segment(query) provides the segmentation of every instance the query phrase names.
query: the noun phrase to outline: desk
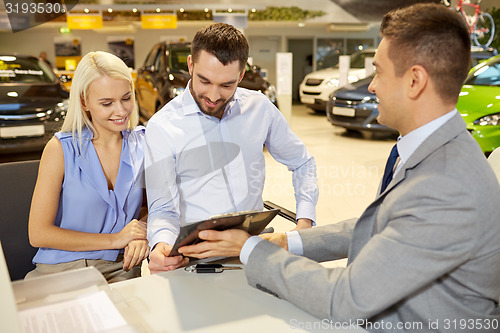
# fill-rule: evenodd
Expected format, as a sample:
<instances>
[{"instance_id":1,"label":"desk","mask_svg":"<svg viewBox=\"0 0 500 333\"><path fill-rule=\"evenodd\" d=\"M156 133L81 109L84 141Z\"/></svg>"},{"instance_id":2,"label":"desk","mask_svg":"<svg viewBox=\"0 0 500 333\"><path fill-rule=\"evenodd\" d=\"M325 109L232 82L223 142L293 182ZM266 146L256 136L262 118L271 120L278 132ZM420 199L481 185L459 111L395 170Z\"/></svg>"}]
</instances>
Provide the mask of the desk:
<instances>
[{"instance_id":1,"label":"desk","mask_svg":"<svg viewBox=\"0 0 500 333\"><path fill-rule=\"evenodd\" d=\"M139 332L195 332L232 332L313 332L326 331L325 325L335 328L334 324L321 320L306 313L288 302L262 292L248 285L243 270L233 270L212 274L197 274L180 269L162 273L116 283L110 285L111 296L117 307L131 325ZM344 329L340 328L328 330L335 332L365 332L361 329Z\"/></svg>"}]
</instances>

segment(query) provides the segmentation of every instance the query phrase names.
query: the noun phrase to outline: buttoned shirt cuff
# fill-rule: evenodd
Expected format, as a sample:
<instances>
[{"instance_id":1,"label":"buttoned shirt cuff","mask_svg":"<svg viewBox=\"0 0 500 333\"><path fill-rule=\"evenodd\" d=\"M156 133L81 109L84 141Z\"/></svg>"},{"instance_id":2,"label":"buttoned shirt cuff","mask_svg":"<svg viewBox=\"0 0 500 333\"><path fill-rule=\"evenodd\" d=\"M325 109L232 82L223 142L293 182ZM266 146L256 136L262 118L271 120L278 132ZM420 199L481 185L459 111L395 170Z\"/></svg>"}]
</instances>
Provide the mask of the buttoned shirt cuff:
<instances>
[{"instance_id":1,"label":"buttoned shirt cuff","mask_svg":"<svg viewBox=\"0 0 500 333\"><path fill-rule=\"evenodd\" d=\"M175 234L168 230L161 230L156 233L150 241L149 243L150 249L153 249L156 244L162 242L167 243L165 244L173 245L175 242L177 236Z\"/></svg>"},{"instance_id":2,"label":"buttoned shirt cuff","mask_svg":"<svg viewBox=\"0 0 500 333\"><path fill-rule=\"evenodd\" d=\"M312 220L312 226L316 225L315 221L316 219L316 207L313 203L304 201L297 203L296 214L296 219L302 218L306 218Z\"/></svg>"},{"instance_id":3,"label":"buttoned shirt cuff","mask_svg":"<svg viewBox=\"0 0 500 333\"><path fill-rule=\"evenodd\" d=\"M240 252L240 262L246 265L248 262L249 257L251 253L257 244L264 240L261 237L257 236L251 236L244 244Z\"/></svg>"},{"instance_id":4,"label":"buttoned shirt cuff","mask_svg":"<svg viewBox=\"0 0 500 333\"><path fill-rule=\"evenodd\" d=\"M301 256L303 255L303 245L301 237L298 231L289 231L291 232L286 232L288 245L288 251L293 254Z\"/></svg>"},{"instance_id":5,"label":"buttoned shirt cuff","mask_svg":"<svg viewBox=\"0 0 500 333\"><path fill-rule=\"evenodd\" d=\"M298 231L292 231L290 232L286 232L288 245L288 251L296 255L303 255L303 247L302 240ZM252 236L245 242L240 252L240 259L241 263L247 265L249 257L257 244L264 240L260 237L256 236Z\"/></svg>"}]
</instances>

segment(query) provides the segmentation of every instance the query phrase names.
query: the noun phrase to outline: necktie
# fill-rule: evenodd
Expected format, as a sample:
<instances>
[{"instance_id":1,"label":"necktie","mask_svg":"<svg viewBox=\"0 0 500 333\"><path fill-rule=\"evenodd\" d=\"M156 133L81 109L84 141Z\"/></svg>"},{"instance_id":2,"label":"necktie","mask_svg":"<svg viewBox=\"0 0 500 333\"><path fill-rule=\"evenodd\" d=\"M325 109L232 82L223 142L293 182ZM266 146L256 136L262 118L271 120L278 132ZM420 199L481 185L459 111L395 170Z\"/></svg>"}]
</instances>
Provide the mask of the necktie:
<instances>
[{"instance_id":1,"label":"necktie","mask_svg":"<svg viewBox=\"0 0 500 333\"><path fill-rule=\"evenodd\" d=\"M381 189L380 193L381 193L385 190L392 179L394 166L396 162L399 155L397 148L397 144L395 144L392 149L386 164L384 173L382 181Z\"/></svg>"}]
</instances>

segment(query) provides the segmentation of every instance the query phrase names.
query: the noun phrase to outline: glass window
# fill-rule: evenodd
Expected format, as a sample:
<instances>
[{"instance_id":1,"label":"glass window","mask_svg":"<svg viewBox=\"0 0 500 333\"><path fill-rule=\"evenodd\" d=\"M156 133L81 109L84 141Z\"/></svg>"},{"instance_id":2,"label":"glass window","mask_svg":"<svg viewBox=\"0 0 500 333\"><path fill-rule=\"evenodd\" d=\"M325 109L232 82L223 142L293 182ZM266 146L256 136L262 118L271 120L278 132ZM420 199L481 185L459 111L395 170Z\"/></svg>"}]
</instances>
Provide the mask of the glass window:
<instances>
[{"instance_id":1,"label":"glass window","mask_svg":"<svg viewBox=\"0 0 500 333\"><path fill-rule=\"evenodd\" d=\"M500 59L498 59L497 62L491 62L480 67L475 72L470 75L465 84L475 85L488 86L500 86Z\"/></svg>"},{"instance_id":2,"label":"glass window","mask_svg":"<svg viewBox=\"0 0 500 333\"><path fill-rule=\"evenodd\" d=\"M148 67L153 66L155 63L156 58L159 51L159 44L152 49L146 58L145 63L144 65Z\"/></svg>"},{"instance_id":3,"label":"glass window","mask_svg":"<svg viewBox=\"0 0 500 333\"><path fill-rule=\"evenodd\" d=\"M350 67L360 69L365 68L365 58L373 58L375 54L375 52L369 52L366 51L362 52L356 53L351 56Z\"/></svg>"},{"instance_id":4,"label":"glass window","mask_svg":"<svg viewBox=\"0 0 500 333\"><path fill-rule=\"evenodd\" d=\"M339 56L344 54L344 39L317 39L317 47L316 60L317 70L332 67L338 65L339 60Z\"/></svg>"},{"instance_id":5,"label":"glass window","mask_svg":"<svg viewBox=\"0 0 500 333\"><path fill-rule=\"evenodd\" d=\"M373 39L348 39L346 40L347 48L347 54L351 54L355 52L361 51L369 48L373 48Z\"/></svg>"},{"instance_id":6,"label":"glass window","mask_svg":"<svg viewBox=\"0 0 500 333\"><path fill-rule=\"evenodd\" d=\"M163 66L163 62L162 55L161 47L159 48L158 48L155 59L154 60L154 71L158 72Z\"/></svg>"},{"instance_id":7,"label":"glass window","mask_svg":"<svg viewBox=\"0 0 500 333\"><path fill-rule=\"evenodd\" d=\"M188 72L188 66L187 59L188 57L191 53L191 49L188 47L179 47L177 48L172 48L169 55L168 59L171 70L175 72Z\"/></svg>"},{"instance_id":8,"label":"glass window","mask_svg":"<svg viewBox=\"0 0 500 333\"><path fill-rule=\"evenodd\" d=\"M51 69L41 60L31 57L1 56L0 57L0 80L2 83L9 82L32 83L52 83L56 78Z\"/></svg>"}]
</instances>

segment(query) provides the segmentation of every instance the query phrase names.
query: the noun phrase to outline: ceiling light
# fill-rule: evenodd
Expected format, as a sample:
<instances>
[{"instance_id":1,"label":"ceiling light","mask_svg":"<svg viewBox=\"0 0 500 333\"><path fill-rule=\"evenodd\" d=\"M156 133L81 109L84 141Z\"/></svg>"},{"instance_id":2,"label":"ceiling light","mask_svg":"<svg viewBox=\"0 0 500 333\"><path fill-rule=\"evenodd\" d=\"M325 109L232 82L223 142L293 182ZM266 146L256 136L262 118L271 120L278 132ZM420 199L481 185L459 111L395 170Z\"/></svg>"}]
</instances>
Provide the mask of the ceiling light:
<instances>
[{"instance_id":1,"label":"ceiling light","mask_svg":"<svg viewBox=\"0 0 500 333\"><path fill-rule=\"evenodd\" d=\"M111 13L114 11L110 8L108 8L108 12Z\"/></svg>"}]
</instances>

